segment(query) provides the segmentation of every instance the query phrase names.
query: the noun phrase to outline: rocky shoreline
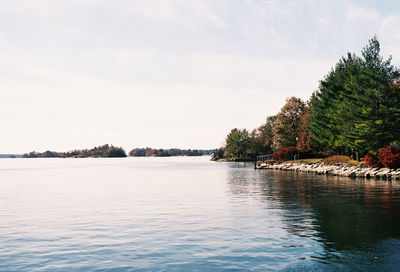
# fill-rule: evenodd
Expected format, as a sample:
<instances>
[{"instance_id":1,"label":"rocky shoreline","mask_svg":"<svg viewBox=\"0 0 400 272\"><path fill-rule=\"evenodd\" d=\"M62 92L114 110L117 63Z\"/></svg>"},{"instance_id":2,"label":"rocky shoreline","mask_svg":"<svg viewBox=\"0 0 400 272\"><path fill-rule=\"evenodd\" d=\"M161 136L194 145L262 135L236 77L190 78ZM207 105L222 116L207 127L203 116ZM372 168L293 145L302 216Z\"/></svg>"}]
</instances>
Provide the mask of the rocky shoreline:
<instances>
[{"instance_id":1,"label":"rocky shoreline","mask_svg":"<svg viewBox=\"0 0 400 272\"><path fill-rule=\"evenodd\" d=\"M274 162L257 162L255 166L256 169L271 169L287 171L291 171L311 173L315 174L336 176L365 178L369 179L369 178L389 180L400 180L400 169L395 169L372 167L368 167L364 165L360 165L356 166L349 164L326 164L322 162L320 163L310 163Z\"/></svg>"}]
</instances>

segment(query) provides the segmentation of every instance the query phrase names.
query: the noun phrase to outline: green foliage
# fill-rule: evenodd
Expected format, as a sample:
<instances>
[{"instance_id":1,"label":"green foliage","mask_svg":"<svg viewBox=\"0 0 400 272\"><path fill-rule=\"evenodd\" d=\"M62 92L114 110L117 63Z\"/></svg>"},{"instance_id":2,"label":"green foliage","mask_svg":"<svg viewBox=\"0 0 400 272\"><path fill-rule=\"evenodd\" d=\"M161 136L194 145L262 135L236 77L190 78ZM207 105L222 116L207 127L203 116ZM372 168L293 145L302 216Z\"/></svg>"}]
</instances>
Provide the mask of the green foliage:
<instances>
[{"instance_id":1,"label":"green foliage","mask_svg":"<svg viewBox=\"0 0 400 272\"><path fill-rule=\"evenodd\" d=\"M168 149L155 149L147 147L145 148L136 148L132 149L129 153L129 156L136 157L159 157L180 156L196 156L209 155L214 152L216 152L216 150L210 150L180 149L176 148Z\"/></svg>"},{"instance_id":2,"label":"green foliage","mask_svg":"<svg viewBox=\"0 0 400 272\"><path fill-rule=\"evenodd\" d=\"M100 146L92 148L94 149L75 150L70 152L64 153L63 152L63 157L81 157L79 158L88 157L126 157L125 151L122 148L118 147L110 146L107 144Z\"/></svg>"},{"instance_id":3,"label":"green foliage","mask_svg":"<svg viewBox=\"0 0 400 272\"><path fill-rule=\"evenodd\" d=\"M101 146L95 147L91 149L75 150L67 152L58 152L48 151L40 153L34 151L23 155L24 158L46 158L57 157L66 158L73 157L77 158L96 157L126 157L125 150L120 147L108 146L110 145L106 144Z\"/></svg>"},{"instance_id":4,"label":"green foliage","mask_svg":"<svg viewBox=\"0 0 400 272\"><path fill-rule=\"evenodd\" d=\"M212 160L217 161L215 160L223 159L225 155L225 149L221 147L221 148L218 149L213 151L211 155L212 156Z\"/></svg>"},{"instance_id":5,"label":"green foliage","mask_svg":"<svg viewBox=\"0 0 400 272\"><path fill-rule=\"evenodd\" d=\"M277 117L276 115L274 116L268 116L266 120L266 123L262 126L260 130L264 136L263 140L264 142L263 146L265 147L267 152L269 153L275 150L274 139L274 127Z\"/></svg>"},{"instance_id":6,"label":"green foliage","mask_svg":"<svg viewBox=\"0 0 400 272\"><path fill-rule=\"evenodd\" d=\"M370 40L360 56L350 53L340 59L337 63L320 83L317 91L313 93L307 105L300 99L295 97L289 98L278 114L267 118L266 123L254 130L250 135L245 131L233 129L227 138L227 151L229 155L242 155L248 152L255 154L262 154L271 153L277 149L281 149L292 146L296 146L298 150L308 153L314 151L333 151L340 154L350 154L358 158L363 154L370 152L374 155L382 147L392 144L400 144L400 71L391 64L391 58L385 60L380 54L380 45L376 37Z\"/></svg>"},{"instance_id":7,"label":"green foliage","mask_svg":"<svg viewBox=\"0 0 400 272\"><path fill-rule=\"evenodd\" d=\"M125 157L127 156L125 152L121 147L116 147L113 146L109 147L107 151L105 156L108 157Z\"/></svg>"},{"instance_id":8,"label":"green foliage","mask_svg":"<svg viewBox=\"0 0 400 272\"><path fill-rule=\"evenodd\" d=\"M48 151L40 153L34 151L23 155L24 158L40 158L59 157L63 158L74 157L78 158L93 157L125 157L127 156L123 148L110 145L106 144L101 146L95 147L91 149L75 150L67 152L58 152ZM209 155L213 152L215 152L218 150L211 150L179 149L175 148L169 149L153 149L148 147L146 148L137 148L133 149L129 152L129 156L139 157L143 156L155 156L159 157L174 156L196 156Z\"/></svg>"},{"instance_id":9,"label":"green foliage","mask_svg":"<svg viewBox=\"0 0 400 272\"><path fill-rule=\"evenodd\" d=\"M51 151L46 151L42 153L34 151L22 155L23 158L53 158L62 157L62 153Z\"/></svg>"},{"instance_id":10,"label":"green foliage","mask_svg":"<svg viewBox=\"0 0 400 272\"><path fill-rule=\"evenodd\" d=\"M266 122L256 129L253 130L250 134L250 152L254 154L266 154L270 153L274 150L273 137L273 131L274 123L276 119L276 116L271 116L267 117Z\"/></svg>"},{"instance_id":11,"label":"green foliage","mask_svg":"<svg viewBox=\"0 0 400 272\"><path fill-rule=\"evenodd\" d=\"M230 131L231 132L227 135L225 143L226 144L225 149L225 150L228 156L235 157L245 157L250 150L252 145L252 141L250 137L249 132L245 129L239 129L235 128Z\"/></svg>"},{"instance_id":12,"label":"green foliage","mask_svg":"<svg viewBox=\"0 0 400 272\"><path fill-rule=\"evenodd\" d=\"M110 146L107 144L100 146L92 148L93 149L76 150L64 153L62 153L62 157L77 157L81 158L88 157L126 157L125 151L122 148L118 147Z\"/></svg>"},{"instance_id":13,"label":"green foliage","mask_svg":"<svg viewBox=\"0 0 400 272\"><path fill-rule=\"evenodd\" d=\"M337 150L343 148L358 150L365 153L371 150L375 151L382 147L400 139L400 89L397 84L400 74L397 68L391 65L391 59L385 60L380 55L380 45L375 36L363 50L361 57L349 53L341 59L320 84L318 91L314 93L310 100L311 116L308 127L313 140L320 148Z\"/></svg>"}]
</instances>

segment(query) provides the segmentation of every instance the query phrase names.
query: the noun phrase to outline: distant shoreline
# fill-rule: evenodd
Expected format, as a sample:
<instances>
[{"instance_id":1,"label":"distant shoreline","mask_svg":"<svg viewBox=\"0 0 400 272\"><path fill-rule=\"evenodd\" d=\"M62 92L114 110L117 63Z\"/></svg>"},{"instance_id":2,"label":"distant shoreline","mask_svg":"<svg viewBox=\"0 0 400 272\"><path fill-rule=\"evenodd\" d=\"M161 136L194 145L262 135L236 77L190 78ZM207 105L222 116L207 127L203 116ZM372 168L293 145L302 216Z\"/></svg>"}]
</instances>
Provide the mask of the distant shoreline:
<instances>
[{"instance_id":1,"label":"distant shoreline","mask_svg":"<svg viewBox=\"0 0 400 272\"><path fill-rule=\"evenodd\" d=\"M216 150L182 149L175 148L167 149L156 149L147 147L145 148L134 148L127 154L122 147L118 147L111 145L106 144L100 146L89 149L74 150L66 152L47 151L43 152L39 152L33 151L22 155L23 158L98 158L129 157L162 157L185 156L193 156L212 155L210 154Z\"/></svg>"},{"instance_id":2,"label":"distant shoreline","mask_svg":"<svg viewBox=\"0 0 400 272\"><path fill-rule=\"evenodd\" d=\"M88 157L23 157L22 155L18 155L18 157L0 157L0 159L4 158L5 159L13 158L22 159L76 159L103 158L101 159L108 158L154 158L163 158L182 157L201 157L206 156L210 157L210 155L205 154L203 155L186 155L166 156L134 156L114 157L102 157L98 156Z\"/></svg>"},{"instance_id":3,"label":"distant shoreline","mask_svg":"<svg viewBox=\"0 0 400 272\"><path fill-rule=\"evenodd\" d=\"M0 154L0 159L3 158L22 158L23 155L21 154Z\"/></svg>"}]
</instances>

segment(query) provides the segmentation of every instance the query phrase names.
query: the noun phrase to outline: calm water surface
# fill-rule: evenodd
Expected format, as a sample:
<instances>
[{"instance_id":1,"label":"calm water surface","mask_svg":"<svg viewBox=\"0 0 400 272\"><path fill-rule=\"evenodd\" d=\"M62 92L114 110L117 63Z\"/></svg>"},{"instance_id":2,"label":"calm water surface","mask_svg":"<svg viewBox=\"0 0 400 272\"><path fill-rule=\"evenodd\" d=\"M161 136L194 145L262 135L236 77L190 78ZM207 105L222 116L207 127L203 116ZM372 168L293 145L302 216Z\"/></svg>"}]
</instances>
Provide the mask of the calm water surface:
<instances>
[{"instance_id":1,"label":"calm water surface","mask_svg":"<svg viewBox=\"0 0 400 272\"><path fill-rule=\"evenodd\" d=\"M78 159L0 159L0 271L275 271L400 271L400 183L392 182L360 180L265 170L254 170L252 164L234 163L212 163L205 157L189 158L172 158Z\"/></svg>"}]
</instances>

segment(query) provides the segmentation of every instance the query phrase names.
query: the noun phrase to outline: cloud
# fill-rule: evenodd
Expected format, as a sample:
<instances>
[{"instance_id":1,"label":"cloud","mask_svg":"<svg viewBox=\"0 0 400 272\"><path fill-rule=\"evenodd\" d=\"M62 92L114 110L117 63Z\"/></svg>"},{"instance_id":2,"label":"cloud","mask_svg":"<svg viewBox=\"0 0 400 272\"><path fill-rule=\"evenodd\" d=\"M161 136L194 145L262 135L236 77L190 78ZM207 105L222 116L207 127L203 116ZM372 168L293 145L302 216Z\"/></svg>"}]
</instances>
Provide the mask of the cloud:
<instances>
[{"instance_id":1,"label":"cloud","mask_svg":"<svg viewBox=\"0 0 400 272\"><path fill-rule=\"evenodd\" d=\"M394 54L394 62L399 62L400 37L396 30L400 25L399 17L372 0L369 4L352 1L324 1L300 0L296 1L250 0L242 1L212 0L181 1L177 0L95 1L52 1L48 0L28 1L5 2L0 11L0 120L3 130L0 152L24 152L33 149L65 150L105 143L121 144L128 148L139 146L209 148L218 146L231 127L254 128L262 123L268 115L275 114L288 96L298 96L306 100L318 86L318 82L346 51L359 52L370 37L377 33L385 54Z\"/></svg>"},{"instance_id":2,"label":"cloud","mask_svg":"<svg viewBox=\"0 0 400 272\"><path fill-rule=\"evenodd\" d=\"M350 21L357 21L361 20L364 21L377 20L380 18L380 14L376 9L363 7L355 6L350 5L346 10L345 15L347 20Z\"/></svg>"}]
</instances>

